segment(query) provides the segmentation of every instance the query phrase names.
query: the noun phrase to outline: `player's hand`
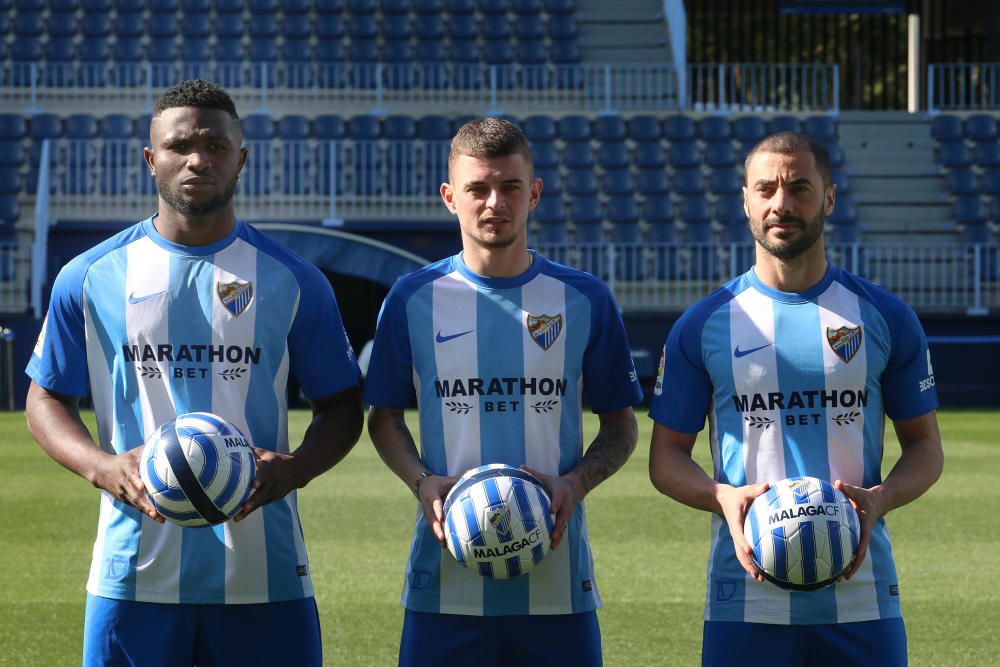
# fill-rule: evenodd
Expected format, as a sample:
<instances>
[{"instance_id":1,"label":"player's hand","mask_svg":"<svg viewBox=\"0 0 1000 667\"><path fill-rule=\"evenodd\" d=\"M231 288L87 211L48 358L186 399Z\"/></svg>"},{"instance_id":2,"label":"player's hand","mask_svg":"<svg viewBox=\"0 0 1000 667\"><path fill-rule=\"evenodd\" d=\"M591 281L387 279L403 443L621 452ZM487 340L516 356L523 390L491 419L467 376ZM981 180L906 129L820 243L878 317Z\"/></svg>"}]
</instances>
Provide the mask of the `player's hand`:
<instances>
[{"instance_id":1,"label":"player's hand","mask_svg":"<svg viewBox=\"0 0 1000 667\"><path fill-rule=\"evenodd\" d=\"M108 493L118 500L138 509L151 518L161 523L166 521L156 510L145 494L144 487L139 471L139 461L144 447L140 446L119 455L110 455L102 458L103 463L95 477L94 484Z\"/></svg>"},{"instance_id":2,"label":"player's hand","mask_svg":"<svg viewBox=\"0 0 1000 667\"><path fill-rule=\"evenodd\" d=\"M566 529L580 501L582 501L585 494L582 483L577 475L572 473L562 476L546 474L522 464L522 469L539 479L550 498L550 511L555 515L554 526L551 536L550 548L554 550L558 547Z\"/></svg>"},{"instance_id":3,"label":"player's hand","mask_svg":"<svg viewBox=\"0 0 1000 667\"><path fill-rule=\"evenodd\" d=\"M255 447L253 449L256 466L256 472L254 481L252 485L253 492L237 514L233 517L234 521L239 522L259 507L284 497L299 486L294 475L294 456Z\"/></svg>"},{"instance_id":4,"label":"player's hand","mask_svg":"<svg viewBox=\"0 0 1000 667\"><path fill-rule=\"evenodd\" d=\"M881 500L881 485L868 489L843 483L840 479L834 481L834 486L848 497L854 507L859 519L860 529L859 543L852 563L844 575L845 580L851 579L865 560L871 536L872 531L876 523L885 513Z\"/></svg>"},{"instance_id":5,"label":"player's hand","mask_svg":"<svg viewBox=\"0 0 1000 667\"><path fill-rule=\"evenodd\" d=\"M744 533L744 523L746 515L754 499L768 490L770 484L764 483L735 487L725 484L719 484L717 496L723 512L723 516L727 522L734 545L736 555L740 563L751 577L759 581L766 581L753 561L751 545L746 541Z\"/></svg>"},{"instance_id":6,"label":"player's hand","mask_svg":"<svg viewBox=\"0 0 1000 667\"><path fill-rule=\"evenodd\" d=\"M418 497L427 523L443 548L447 546L444 524L445 518L443 508L445 498L457 480L459 476L448 476L432 475L423 479L418 488Z\"/></svg>"}]
</instances>

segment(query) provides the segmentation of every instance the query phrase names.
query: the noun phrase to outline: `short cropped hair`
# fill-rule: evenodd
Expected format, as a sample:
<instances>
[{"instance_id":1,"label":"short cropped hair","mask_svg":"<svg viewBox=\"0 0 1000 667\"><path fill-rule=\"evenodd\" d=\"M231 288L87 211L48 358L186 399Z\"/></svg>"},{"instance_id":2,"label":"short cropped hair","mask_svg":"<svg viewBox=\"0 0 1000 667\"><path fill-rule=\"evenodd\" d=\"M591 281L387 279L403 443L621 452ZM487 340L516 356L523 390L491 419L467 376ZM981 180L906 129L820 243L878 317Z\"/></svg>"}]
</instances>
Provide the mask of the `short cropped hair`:
<instances>
[{"instance_id":1,"label":"short cropped hair","mask_svg":"<svg viewBox=\"0 0 1000 667\"><path fill-rule=\"evenodd\" d=\"M451 141L448 162L449 172L458 156L463 155L478 158L489 158L504 157L517 154L522 155L533 173L532 157L530 147L522 131L509 121L492 117L483 117L469 121L459 129Z\"/></svg>"},{"instance_id":2,"label":"short cropped hair","mask_svg":"<svg viewBox=\"0 0 1000 667\"><path fill-rule=\"evenodd\" d=\"M814 157L815 164L823 181L824 186L829 186L832 182L832 164L827 150L819 141L799 132L787 131L768 136L757 143L748 154L745 161L745 173L747 173L752 159L759 153L770 153L791 154L810 151Z\"/></svg>"},{"instance_id":3,"label":"short cropped hair","mask_svg":"<svg viewBox=\"0 0 1000 667\"><path fill-rule=\"evenodd\" d=\"M228 93L218 85L202 79L181 81L168 88L157 100L153 110L153 117L159 116L165 109L184 107L191 107L224 110L234 119L238 121L239 117L234 104Z\"/></svg>"}]
</instances>

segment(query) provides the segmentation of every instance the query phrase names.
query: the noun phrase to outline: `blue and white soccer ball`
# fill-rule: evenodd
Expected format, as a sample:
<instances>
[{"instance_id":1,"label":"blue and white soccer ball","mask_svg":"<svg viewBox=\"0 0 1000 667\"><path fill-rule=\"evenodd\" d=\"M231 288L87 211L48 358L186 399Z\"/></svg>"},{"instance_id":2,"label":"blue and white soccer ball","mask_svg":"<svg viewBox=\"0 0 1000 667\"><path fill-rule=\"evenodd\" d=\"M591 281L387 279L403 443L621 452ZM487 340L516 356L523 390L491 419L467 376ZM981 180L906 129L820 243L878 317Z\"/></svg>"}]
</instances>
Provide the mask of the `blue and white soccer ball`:
<instances>
[{"instance_id":1,"label":"blue and white soccer ball","mask_svg":"<svg viewBox=\"0 0 1000 667\"><path fill-rule=\"evenodd\" d=\"M550 549L550 536L554 526L549 497L538 479L526 471L504 464L489 464L472 469L460 477L446 498L444 506L446 536L448 548L459 563L485 577L496 579L507 579L527 573L541 562Z\"/></svg>"},{"instance_id":2,"label":"blue and white soccer ball","mask_svg":"<svg viewBox=\"0 0 1000 667\"><path fill-rule=\"evenodd\" d=\"M829 482L813 477L802 476L784 479L772 484L769 490L754 500L745 519L744 534L753 549L753 559L765 578L780 587L798 591L818 590L836 582L853 562L860 537L860 527L856 512L849 499Z\"/></svg>"},{"instance_id":3,"label":"blue and white soccer ball","mask_svg":"<svg viewBox=\"0 0 1000 667\"><path fill-rule=\"evenodd\" d=\"M146 442L140 460L140 472L149 500L163 517L179 525L192 527L219 524L232 518L251 495L256 468L251 441L235 426L217 415L203 412L193 412L180 415L160 427Z\"/></svg>"}]
</instances>

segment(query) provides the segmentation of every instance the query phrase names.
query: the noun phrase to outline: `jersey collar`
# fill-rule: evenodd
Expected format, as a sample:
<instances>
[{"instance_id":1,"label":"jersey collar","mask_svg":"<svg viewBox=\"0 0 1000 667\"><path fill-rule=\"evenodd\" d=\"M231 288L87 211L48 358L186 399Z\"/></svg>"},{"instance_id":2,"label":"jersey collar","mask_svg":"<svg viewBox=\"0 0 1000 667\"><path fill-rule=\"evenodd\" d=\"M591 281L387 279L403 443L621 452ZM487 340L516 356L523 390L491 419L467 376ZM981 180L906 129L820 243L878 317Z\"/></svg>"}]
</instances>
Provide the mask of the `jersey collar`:
<instances>
[{"instance_id":1,"label":"jersey collar","mask_svg":"<svg viewBox=\"0 0 1000 667\"><path fill-rule=\"evenodd\" d=\"M455 255L451 259L452 268L469 281L474 284L491 289L508 289L522 286L534 278L540 272L543 259L533 250L529 249L528 252L532 254L534 260L526 271L516 276L506 277L491 277L483 276L473 272L465 263L461 252Z\"/></svg>"},{"instance_id":2,"label":"jersey collar","mask_svg":"<svg viewBox=\"0 0 1000 667\"><path fill-rule=\"evenodd\" d=\"M750 285L758 291L775 300L787 303L801 303L814 302L830 285L834 280L840 269L828 260L828 267L820 281L813 286L802 292L783 292L770 287L763 283L755 273L755 265L745 275Z\"/></svg>"},{"instance_id":3,"label":"jersey collar","mask_svg":"<svg viewBox=\"0 0 1000 667\"><path fill-rule=\"evenodd\" d=\"M179 255L196 256L205 256L219 252L229 246L243 231L244 223L237 219L233 229L226 237L207 245L201 246L187 246L170 241L159 234L152 220L159 214L154 214L141 222L144 233L157 245L166 250Z\"/></svg>"}]
</instances>

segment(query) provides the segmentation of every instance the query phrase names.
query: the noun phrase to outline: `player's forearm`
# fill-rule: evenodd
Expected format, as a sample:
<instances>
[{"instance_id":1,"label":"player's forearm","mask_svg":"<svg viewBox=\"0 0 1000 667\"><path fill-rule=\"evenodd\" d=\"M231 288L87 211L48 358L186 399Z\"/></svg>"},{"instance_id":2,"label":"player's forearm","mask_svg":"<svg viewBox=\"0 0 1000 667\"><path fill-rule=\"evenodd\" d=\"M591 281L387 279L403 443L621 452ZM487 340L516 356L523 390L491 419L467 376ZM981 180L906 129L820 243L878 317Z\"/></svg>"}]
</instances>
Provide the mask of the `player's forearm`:
<instances>
[{"instance_id":1,"label":"player's forearm","mask_svg":"<svg viewBox=\"0 0 1000 667\"><path fill-rule=\"evenodd\" d=\"M414 483L427 468L420 456L415 442L405 422L403 410L373 406L369 411L368 431L374 445L384 463L412 490Z\"/></svg>"},{"instance_id":2,"label":"player's forearm","mask_svg":"<svg viewBox=\"0 0 1000 667\"><path fill-rule=\"evenodd\" d=\"M635 416L631 408L614 413L601 415L601 426L594 440L588 448L586 453L571 473L571 478L575 477L579 484L575 490L579 501L595 487L615 473L624 465L635 449L638 436L638 429Z\"/></svg>"},{"instance_id":3,"label":"player's forearm","mask_svg":"<svg viewBox=\"0 0 1000 667\"><path fill-rule=\"evenodd\" d=\"M722 508L719 498L720 484L713 479L688 455L678 449L671 447L663 450L650 458L650 478L655 488L661 493L677 501L693 508L721 514Z\"/></svg>"},{"instance_id":4,"label":"player's forearm","mask_svg":"<svg viewBox=\"0 0 1000 667\"><path fill-rule=\"evenodd\" d=\"M28 429L34 439L50 457L69 470L96 485L100 468L109 456L96 445L82 421L75 400L48 392L32 382L27 396L25 413Z\"/></svg>"},{"instance_id":5,"label":"player's forearm","mask_svg":"<svg viewBox=\"0 0 1000 667\"><path fill-rule=\"evenodd\" d=\"M296 488L304 487L309 481L330 469L342 460L353 448L359 439L363 426L363 410L360 399L360 390L353 388L318 406L314 405L314 414L301 444L294 452L296 464Z\"/></svg>"},{"instance_id":6,"label":"player's forearm","mask_svg":"<svg viewBox=\"0 0 1000 667\"><path fill-rule=\"evenodd\" d=\"M943 469L943 456L940 444L930 440L926 440L909 444L903 452L901 456L881 485L880 496L884 508L883 515L913 501L927 491L937 481Z\"/></svg>"}]
</instances>

